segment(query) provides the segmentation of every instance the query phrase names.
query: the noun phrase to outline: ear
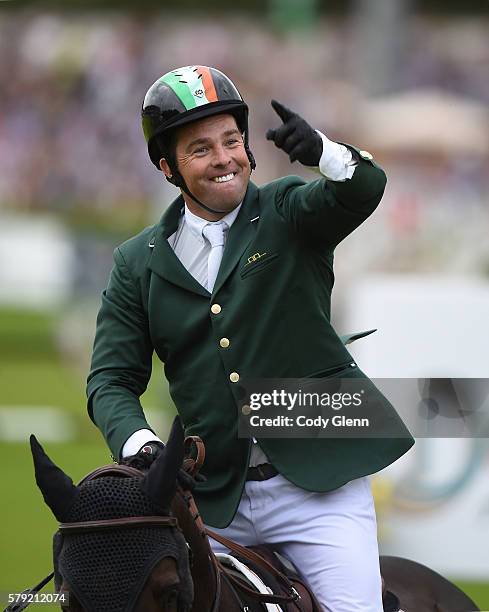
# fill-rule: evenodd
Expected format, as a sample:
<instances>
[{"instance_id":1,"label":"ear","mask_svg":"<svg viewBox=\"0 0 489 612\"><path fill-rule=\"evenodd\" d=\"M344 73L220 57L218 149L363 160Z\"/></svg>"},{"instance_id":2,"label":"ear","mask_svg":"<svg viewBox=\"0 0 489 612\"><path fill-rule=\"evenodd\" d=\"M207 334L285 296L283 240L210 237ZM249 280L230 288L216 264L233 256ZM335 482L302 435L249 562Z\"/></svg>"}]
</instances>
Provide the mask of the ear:
<instances>
[{"instance_id":1,"label":"ear","mask_svg":"<svg viewBox=\"0 0 489 612\"><path fill-rule=\"evenodd\" d=\"M172 172L168 163L166 159L162 157L159 161L160 168L168 179L172 178Z\"/></svg>"},{"instance_id":2,"label":"ear","mask_svg":"<svg viewBox=\"0 0 489 612\"><path fill-rule=\"evenodd\" d=\"M179 417L177 415L174 420L168 441L163 451L158 456L151 466L145 478L144 487L148 495L155 504L159 507L166 510L170 507L171 502L176 490L177 476L183 462L184 456L184 431Z\"/></svg>"},{"instance_id":3,"label":"ear","mask_svg":"<svg viewBox=\"0 0 489 612\"><path fill-rule=\"evenodd\" d=\"M66 521L70 510L78 494L78 490L71 479L59 468L51 461L34 435L30 435L30 440L31 450L34 463L36 482L43 495L45 502L52 511L58 521L62 522Z\"/></svg>"}]
</instances>

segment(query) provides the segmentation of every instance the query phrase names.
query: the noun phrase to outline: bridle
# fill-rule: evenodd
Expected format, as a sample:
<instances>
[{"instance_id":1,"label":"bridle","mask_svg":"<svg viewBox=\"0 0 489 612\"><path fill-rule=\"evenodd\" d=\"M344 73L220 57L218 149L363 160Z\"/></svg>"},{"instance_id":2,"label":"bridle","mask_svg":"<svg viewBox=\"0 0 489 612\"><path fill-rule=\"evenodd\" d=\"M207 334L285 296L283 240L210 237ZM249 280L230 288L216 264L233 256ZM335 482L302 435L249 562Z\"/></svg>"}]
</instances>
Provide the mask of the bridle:
<instances>
[{"instance_id":1,"label":"bridle","mask_svg":"<svg viewBox=\"0 0 489 612\"><path fill-rule=\"evenodd\" d=\"M177 518L169 516L142 516L140 517L128 517L117 519L111 519L88 521L83 521L71 523L60 523L59 530L62 534L67 533L90 533L115 529L128 528L132 528L138 526L147 526L172 527L179 528ZM139 470L130 466L122 465L109 465L98 468L86 476L79 482L78 486L102 477L142 477L143 473Z\"/></svg>"},{"instance_id":2,"label":"bridle","mask_svg":"<svg viewBox=\"0 0 489 612\"><path fill-rule=\"evenodd\" d=\"M180 529L177 518L170 516L158 516L139 516L116 519L111 519L70 523L60 523L58 529L62 534L89 533L118 529L131 528L139 526L150 526L167 527ZM136 477L140 478L144 476L143 472L133 467L125 465L114 464L100 467L86 475L78 484L78 486L102 477ZM51 572L36 585L21 592L27 595L35 595L54 578L55 573ZM5 608L4 612L20 612L28 607L32 600L27 597L27 601L14 603ZM217 610L217 605L213 605L212 612Z\"/></svg>"}]
</instances>

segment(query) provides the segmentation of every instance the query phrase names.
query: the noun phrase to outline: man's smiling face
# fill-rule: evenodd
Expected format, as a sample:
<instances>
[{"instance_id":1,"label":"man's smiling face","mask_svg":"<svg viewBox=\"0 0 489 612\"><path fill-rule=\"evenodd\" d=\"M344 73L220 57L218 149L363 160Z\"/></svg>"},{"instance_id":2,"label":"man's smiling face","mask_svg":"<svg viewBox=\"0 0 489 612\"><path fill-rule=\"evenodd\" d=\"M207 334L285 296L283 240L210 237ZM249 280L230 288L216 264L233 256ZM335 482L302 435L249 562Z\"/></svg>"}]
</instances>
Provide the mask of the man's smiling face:
<instances>
[{"instance_id":1,"label":"man's smiling face","mask_svg":"<svg viewBox=\"0 0 489 612\"><path fill-rule=\"evenodd\" d=\"M176 137L176 160L178 168L190 192L204 204L223 213L213 215L202 208L184 193L184 197L189 208L196 215L211 220L217 219L227 214L242 202L247 188L251 171L249 160L245 149L242 135L233 116L228 114L222 114L209 117L193 122L178 129ZM165 174L171 173L165 159L160 161L160 165Z\"/></svg>"}]
</instances>

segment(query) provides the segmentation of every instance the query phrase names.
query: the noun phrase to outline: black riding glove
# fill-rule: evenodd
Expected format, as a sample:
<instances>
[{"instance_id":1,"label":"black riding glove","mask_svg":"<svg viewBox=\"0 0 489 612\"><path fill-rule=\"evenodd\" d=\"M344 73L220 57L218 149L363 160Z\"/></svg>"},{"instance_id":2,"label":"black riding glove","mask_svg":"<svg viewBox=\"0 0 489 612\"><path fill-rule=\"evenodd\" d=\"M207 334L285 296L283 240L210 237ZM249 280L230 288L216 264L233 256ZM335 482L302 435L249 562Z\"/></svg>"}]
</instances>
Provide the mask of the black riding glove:
<instances>
[{"instance_id":1,"label":"black riding glove","mask_svg":"<svg viewBox=\"0 0 489 612\"><path fill-rule=\"evenodd\" d=\"M139 450L137 454L131 456L124 459L122 463L143 471L148 471L151 465L162 452L164 452L165 446L162 442L152 441L147 443ZM196 474L195 477L180 468L177 478L178 482L183 489L193 491L199 482L205 482L206 478L200 474Z\"/></svg>"},{"instance_id":2,"label":"black riding glove","mask_svg":"<svg viewBox=\"0 0 489 612\"><path fill-rule=\"evenodd\" d=\"M123 463L130 466L143 471L147 471L156 458L164 451L165 445L161 442L155 441L151 441L142 446L136 454L123 459Z\"/></svg>"},{"instance_id":3,"label":"black riding glove","mask_svg":"<svg viewBox=\"0 0 489 612\"><path fill-rule=\"evenodd\" d=\"M267 140L273 140L276 146L286 152L289 156L291 164L296 160L306 166L318 166L323 150L323 145L322 140L318 133L300 116L281 104L277 100L272 100L271 105L282 120L284 124L277 128L268 130L266 134Z\"/></svg>"}]
</instances>

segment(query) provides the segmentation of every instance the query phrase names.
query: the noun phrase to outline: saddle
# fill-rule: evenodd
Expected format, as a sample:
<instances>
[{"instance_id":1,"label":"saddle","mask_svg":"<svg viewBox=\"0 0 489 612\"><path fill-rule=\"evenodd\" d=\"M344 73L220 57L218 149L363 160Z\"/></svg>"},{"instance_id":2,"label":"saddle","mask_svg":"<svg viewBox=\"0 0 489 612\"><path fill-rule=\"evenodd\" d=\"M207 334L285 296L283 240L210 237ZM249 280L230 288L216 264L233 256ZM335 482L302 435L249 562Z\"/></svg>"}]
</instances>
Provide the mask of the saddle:
<instances>
[{"instance_id":1,"label":"saddle","mask_svg":"<svg viewBox=\"0 0 489 612\"><path fill-rule=\"evenodd\" d=\"M282 612L322 612L323 608L308 585L304 582L293 568L283 563L272 548L264 545L245 548L230 540L214 533L206 529L208 536L218 541L235 553L237 559L243 563L258 575L271 592L284 598L285 604L281 604ZM249 586L244 581L242 576L219 563L222 570L236 583L238 588L251 598L252 603L258 601L262 604L271 602L273 600L267 596L261 598L256 590L252 596L248 590ZM382 578L382 596L384 612L400 612L400 601L396 595L386 589L384 580ZM297 593L297 598L292 601L288 601L287 594ZM249 611L262 610L261 606L257 608L249 606Z\"/></svg>"},{"instance_id":2,"label":"saddle","mask_svg":"<svg viewBox=\"0 0 489 612\"><path fill-rule=\"evenodd\" d=\"M322 612L323 608L317 600L314 594L294 570L284 565L271 548L264 546L244 547L207 529L206 531L208 536L218 541L235 553L236 558L253 571L263 582L268 588L271 594L264 594L253 588L251 584L246 582L243 575L226 567L223 563L219 561L219 566L226 579L230 581L237 590L238 594L247 602L249 611L263 610L266 604L278 604L272 609L287 612Z\"/></svg>"}]
</instances>

